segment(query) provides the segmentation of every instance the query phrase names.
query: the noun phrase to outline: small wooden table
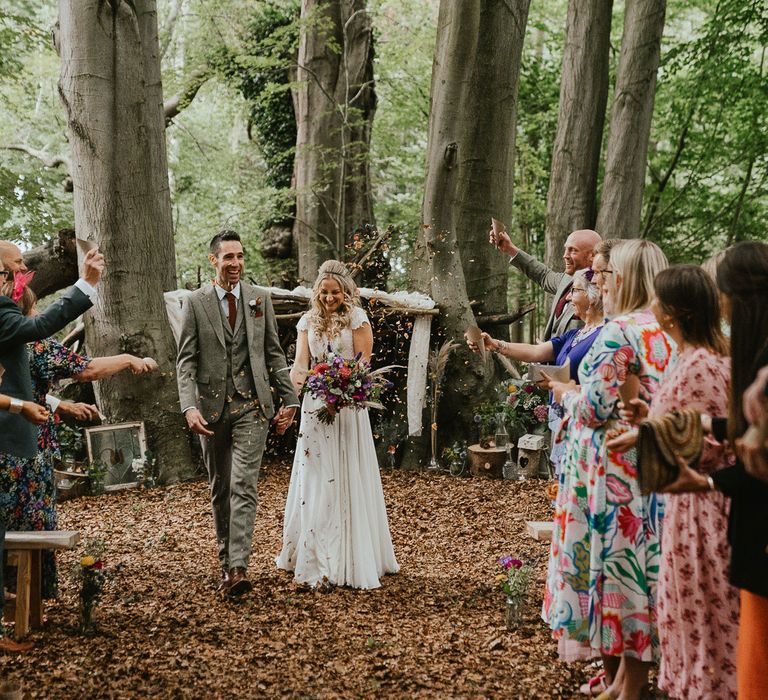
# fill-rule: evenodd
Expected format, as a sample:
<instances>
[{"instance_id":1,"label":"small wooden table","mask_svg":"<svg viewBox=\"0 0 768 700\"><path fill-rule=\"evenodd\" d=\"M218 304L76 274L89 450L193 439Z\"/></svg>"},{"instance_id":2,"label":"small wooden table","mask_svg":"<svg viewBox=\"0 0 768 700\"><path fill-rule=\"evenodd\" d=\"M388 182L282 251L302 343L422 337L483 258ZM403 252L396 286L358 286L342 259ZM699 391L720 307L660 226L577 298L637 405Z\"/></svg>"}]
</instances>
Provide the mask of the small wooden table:
<instances>
[{"instance_id":1,"label":"small wooden table","mask_svg":"<svg viewBox=\"0 0 768 700\"><path fill-rule=\"evenodd\" d=\"M42 554L43 550L72 549L79 542L80 534L76 531L34 531L26 532L8 531L5 536L4 545L8 553L8 564L17 567L16 599L5 604L4 617L6 621L15 621L15 638L20 639L27 635L30 629L39 629L42 625L42 599L41 592L42 570Z\"/></svg>"}]
</instances>

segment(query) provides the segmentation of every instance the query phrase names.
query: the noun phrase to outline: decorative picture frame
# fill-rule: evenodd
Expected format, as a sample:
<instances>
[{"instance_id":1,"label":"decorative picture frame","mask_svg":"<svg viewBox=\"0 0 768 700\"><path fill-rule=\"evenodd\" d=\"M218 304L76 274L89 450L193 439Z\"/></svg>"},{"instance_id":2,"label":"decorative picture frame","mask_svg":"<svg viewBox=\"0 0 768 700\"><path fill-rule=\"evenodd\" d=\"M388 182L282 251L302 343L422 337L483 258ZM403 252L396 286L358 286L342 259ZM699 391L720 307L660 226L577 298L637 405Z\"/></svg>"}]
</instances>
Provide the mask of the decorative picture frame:
<instances>
[{"instance_id":1,"label":"decorative picture frame","mask_svg":"<svg viewBox=\"0 0 768 700\"><path fill-rule=\"evenodd\" d=\"M147 449L144 423L139 421L113 424L86 428L85 433L88 458L91 463L100 462L105 466L104 486L106 490L115 490L129 487L142 481L142 476L136 470L136 464L143 463Z\"/></svg>"}]
</instances>

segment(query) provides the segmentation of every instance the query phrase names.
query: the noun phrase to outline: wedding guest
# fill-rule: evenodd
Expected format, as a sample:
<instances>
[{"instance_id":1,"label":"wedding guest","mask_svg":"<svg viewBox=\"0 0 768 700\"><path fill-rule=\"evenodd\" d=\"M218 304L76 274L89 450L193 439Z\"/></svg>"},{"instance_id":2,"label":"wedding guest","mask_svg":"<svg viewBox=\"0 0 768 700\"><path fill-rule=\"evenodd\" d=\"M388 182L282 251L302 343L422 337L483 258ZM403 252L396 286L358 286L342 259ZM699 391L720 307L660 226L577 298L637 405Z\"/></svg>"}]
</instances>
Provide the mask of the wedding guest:
<instances>
[{"instance_id":1,"label":"wedding guest","mask_svg":"<svg viewBox=\"0 0 768 700\"><path fill-rule=\"evenodd\" d=\"M285 509L282 550L277 559L277 567L293 573L295 582L308 586L341 585L366 589L379 587L381 576L399 571L392 545L377 458L367 409L341 408L330 425L323 423L317 415L324 403L307 393L302 404L299 435ZM360 305L356 285L345 265L335 259L322 263L314 285L310 310L299 319L295 362L290 375L298 394L311 366L325 357L330 346L335 353L349 359L359 356L364 361L370 361L373 349L373 336L370 322Z\"/></svg>"},{"instance_id":2,"label":"wedding guest","mask_svg":"<svg viewBox=\"0 0 768 700\"><path fill-rule=\"evenodd\" d=\"M104 258L97 250L93 250L84 256L82 276L71 289L39 315L34 317L24 317L11 297L0 296L0 364L4 367L3 390L17 403L12 403L10 412L0 412L0 470L15 466L22 471L33 463L37 454L35 427L18 415L23 407L18 402L31 401L33 396L26 343L49 336L61 329L91 306L96 293L94 287L99 282L104 266ZM3 508L0 519L0 559L2 555L8 509ZM0 649L19 650L10 639L0 638ZM0 565L0 608L4 602L2 569ZM0 257L0 277L5 280L8 276ZM0 491L0 499L5 500L11 495L8 491Z\"/></svg>"},{"instance_id":3,"label":"wedding guest","mask_svg":"<svg viewBox=\"0 0 768 700\"><path fill-rule=\"evenodd\" d=\"M730 498L728 537L731 547L730 582L740 589L740 617L737 656L737 683L739 700L762 700L768 696L768 550L768 483L747 471L740 457L734 466L716 471L707 476L690 467L679 457L680 479L667 489L671 493L719 490ZM729 249L717 269L717 285L724 298L727 313L730 318L731 377L728 421L712 419L712 431L716 439L727 438L736 445L748 426L744 412L743 395L755 380L759 369L768 364L768 306L765 302L768 291L768 244L757 242L742 242Z\"/></svg>"},{"instance_id":4,"label":"wedding guest","mask_svg":"<svg viewBox=\"0 0 768 700\"><path fill-rule=\"evenodd\" d=\"M20 471L17 464L7 468L0 464L0 491L13 493L6 527L14 531L57 530L54 469L55 463L61 456L53 412L38 431L38 458L28 463ZM130 369L135 375L157 370L157 365L152 358L140 358L127 354L97 358L92 358L74 353L52 337L31 342L29 357L34 400L41 407L46 405L48 392L54 382L64 379L73 379L80 382L95 381L109 377L124 369ZM16 303L25 317L35 316L36 296L29 287L18 287L18 274L16 281L3 284L2 294L6 296L16 295ZM57 578L54 552L47 551L43 553L42 596L47 599L55 598L57 593Z\"/></svg>"},{"instance_id":5,"label":"wedding guest","mask_svg":"<svg viewBox=\"0 0 768 700\"><path fill-rule=\"evenodd\" d=\"M719 491L669 494L666 499L661 544L662 561L659 574L658 597L658 624L661 656L658 684L670 697L688 700L727 700L736 698L736 645L739 615L739 592L728 581L730 548L726 538L729 501ZM664 379L652 399L649 417L659 418L670 412L693 408L710 416L727 414L730 379L730 361L727 341L721 330L718 294L714 281L701 267L690 265L680 265L661 271L654 281L655 297L652 308L660 327L676 343L679 355L676 365ZM703 475L729 466L731 456L719 442L708 435L697 468ZM608 448L622 451L634 446L638 432L634 430L608 441Z\"/></svg>"},{"instance_id":6,"label":"wedding guest","mask_svg":"<svg viewBox=\"0 0 768 700\"><path fill-rule=\"evenodd\" d=\"M572 286L567 296L579 318L585 322L581 328L572 328L562 335L538 344L513 343L492 338L488 333L482 332L481 337L485 349L522 362L552 363L563 366L568 361L571 380L578 382L578 370L581 362L603 326L603 308L601 292L598 286L593 283L593 271L589 269L581 269L574 274ZM562 422L563 412L559 404L554 403L550 405L550 426L556 435ZM562 441L554 444L550 458L555 467L555 471L559 474L559 465L564 445ZM478 351L477 344L467 339L468 344L473 351Z\"/></svg>"},{"instance_id":7,"label":"wedding guest","mask_svg":"<svg viewBox=\"0 0 768 700\"><path fill-rule=\"evenodd\" d=\"M623 426L618 413L620 390L633 373L639 378L640 397L650 400L674 359L674 350L649 308L652 297L654 276L668 264L657 245L645 240L628 240L617 243L610 252L610 264L603 270L606 311L610 318L591 349L580 386L551 382L555 398L562 404L575 425L580 425L579 442L568 452L561 471L569 483L563 491L568 500L557 505L544 613L556 637L581 645L585 654L601 654L606 672L613 680L605 696L636 700L647 691L648 669L658 651L655 612L660 530L660 506L656 496L641 496L634 457L606 449L606 432Z\"/></svg>"},{"instance_id":8,"label":"wedding guest","mask_svg":"<svg viewBox=\"0 0 768 700\"><path fill-rule=\"evenodd\" d=\"M597 232L590 230L577 230L572 232L565 241L563 257L565 265L564 272L558 272L550 268L516 246L505 231L498 233L490 230L490 243L510 257L510 264L520 270L546 292L553 295L552 309L545 328L543 339L547 341L554 336L562 336L570 329L582 326L584 320L578 318L568 296L573 280L573 276L576 271L589 268L592 262L595 247L602 239Z\"/></svg>"}]
</instances>

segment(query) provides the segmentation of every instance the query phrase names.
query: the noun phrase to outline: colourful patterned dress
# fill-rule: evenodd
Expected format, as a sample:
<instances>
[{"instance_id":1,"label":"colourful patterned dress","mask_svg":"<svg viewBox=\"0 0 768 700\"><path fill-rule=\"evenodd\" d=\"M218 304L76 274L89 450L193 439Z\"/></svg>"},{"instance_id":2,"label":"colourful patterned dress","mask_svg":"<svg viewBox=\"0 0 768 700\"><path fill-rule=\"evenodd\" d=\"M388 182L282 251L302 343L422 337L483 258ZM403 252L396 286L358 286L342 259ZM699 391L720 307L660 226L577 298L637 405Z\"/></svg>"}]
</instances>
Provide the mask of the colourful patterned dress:
<instances>
[{"instance_id":1,"label":"colourful patterned dress","mask_svg":"<svg viewBox=\"0 0 768 700\"><path fill-rule=\"evenodd\" d=\"M661 655L659 686L672 697L687 700L731 700L736 698L736 648L739 619L739 591L729 583L730 547L727 540L729 499L719 491L704 493L666 495L664 526L662 534L662 558L658 589L658 614ZM730 378L730 359L699 348L682 352L675 367L652 400L651 415L656 417L681 408L694 408L713 416L727 415ZM699 469L707 473L728 466L730 455L714 439L706 439Z\"/></svg>"},{"instance_id":2,"label":"colourful patterned dress","mask_svg":"<svg viewBox=\"0 0 768 700\"><path fill-rule=\"evenodd\" d=\"M605 450L606 431L624 427L618 418L619 389L630 371L640 377L640 397L649 402L674 360L673 346L648 310L623 315L606 324L579 370L581 389L564 397L564 406L571 419L559 487L544 604L542 614L557 638L582 648L584 656L603 654L616 656L625 654L643 661L652 661L658 649L655 614L657 578L660 559L660 526L663 502L655 496L644 497L639 492L634 450L624 454Z\"/></svg>"},{"instance_id":3,"label":"colourful patterned dress","mask_svg":"<svg viewBox=\"0 0 768 700\"><path fill-rule=\"evenodd\" d=\"M38 441L39 454L33 459L4 459L0 467L0 493L10 493L6 522L7 529L20 531L41 530L55 530L57 526L55 503L54 458L59 457L59 445L56 435L54 420L52 415L46 423L40 426ZM46 395L55 381L81 373L87 366L90 358L73 353L55 339L50 338L30 344L30 367L35 402L45 406ZM56 567L53 553L45 552L43 558L43 570L42 593L44 598L56 597Z\"/></svg>"}]
</instances>

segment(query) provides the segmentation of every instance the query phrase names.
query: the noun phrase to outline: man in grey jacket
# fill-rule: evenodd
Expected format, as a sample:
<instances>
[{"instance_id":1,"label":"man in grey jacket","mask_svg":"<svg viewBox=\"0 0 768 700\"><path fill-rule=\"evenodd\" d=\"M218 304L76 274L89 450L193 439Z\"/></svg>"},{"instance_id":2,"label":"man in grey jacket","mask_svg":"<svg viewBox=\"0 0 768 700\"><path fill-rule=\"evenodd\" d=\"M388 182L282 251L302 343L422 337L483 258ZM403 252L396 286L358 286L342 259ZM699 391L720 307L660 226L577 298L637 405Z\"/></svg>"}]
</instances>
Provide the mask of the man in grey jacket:
<instances>
[{"instance_id":1,"label":"man in grey jacket","mask_svg":"<svg viewBox=\"0 0 768 700\"><path fill-rule=\"evenodd\" d=\"M519 269L546 292L553 295L552 309L544 331L543 341L563 334L569 329L582 326L584 321L575 316L574 309L568 298L573 280L573 275L576 271L591 267L595 247L601 240L600 234L592 230L585 229L573 231L565 241L563 257L565 268L564 272L557 272L534 258L514 245L506 232L496 233L490 231L490 242L504 253L510 256L510 264Z\"/></svg>"},{"instance_id":2,"label":"man in grey jacket","mask_svg":"<svg viewBox=\"0 0 768 700\"><path fill-rule=\"evenodd\" d=\"M181 406L189 428L200 436L204 460L208 474L221 571L220 591L231 596L239 596L253 589L246 573L250 555L257 503L257 482L270 420L273 416L279 432L283 432L291 423L299 403L290 378L285 357L279 342L274 311L268 290L242 282L246 258L239 235L232 231L222 231L211 240L209 259L216 272L215 281L193 292L184 302L177 360L177 377ZM282 405L276 413L271 387L275 388Z\"/></svg>"}]
</instances>

